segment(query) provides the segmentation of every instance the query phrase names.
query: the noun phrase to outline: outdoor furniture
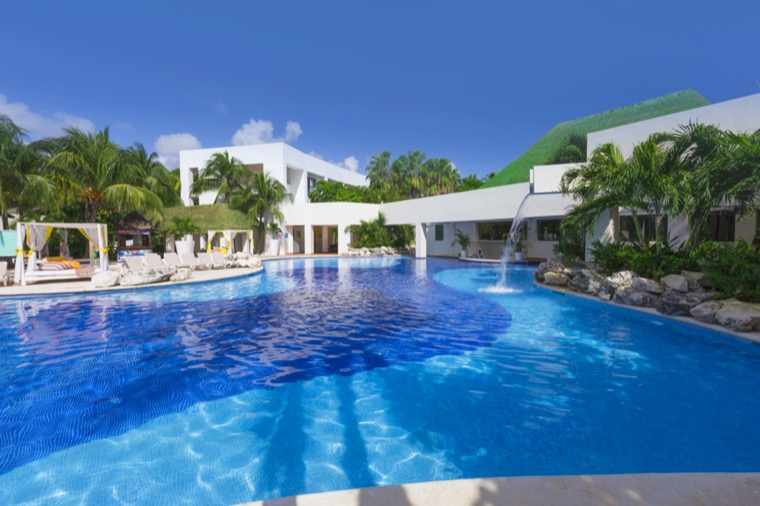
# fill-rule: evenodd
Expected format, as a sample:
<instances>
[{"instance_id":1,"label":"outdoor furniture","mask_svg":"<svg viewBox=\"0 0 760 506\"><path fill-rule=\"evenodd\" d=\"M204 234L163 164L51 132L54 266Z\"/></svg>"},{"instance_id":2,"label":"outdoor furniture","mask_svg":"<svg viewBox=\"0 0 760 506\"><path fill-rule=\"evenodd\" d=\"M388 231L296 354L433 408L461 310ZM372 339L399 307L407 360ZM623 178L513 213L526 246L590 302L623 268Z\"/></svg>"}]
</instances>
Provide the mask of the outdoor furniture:
<instances>
[{"instance_id":1,"label":"outdoor furniture","mask_svg":"<svg viewBox=\"0 0 760 506\"><path fill-rule=\"evenodd\" d=\"M163 259L166 265L177 268L184 266L181 262L178 253L168 252L164 254Z\"/></svg>"},{"instance_id":2,"label":"outdoor furniture","mask_svg":"<svg viewBox=\"0 0 760 506\"><path fill-rule=\"evenodd\" d=\"M143 257L141 256L127 256L122 258L123 262L125 263L128 269L132 271L137 272L144 270L147 266Z\"/></svg>"},{"instance_id":3,"label":"outdoor furniture","mask_svg":"<svg viewBox=\"0 0 760 506\"><path fill-rule=\"evenodd\" d=\"M149 253L144 256L146 265L151 268L158 269L163 269L167 267L167 265L161 258L158 254L154 253Z\"/></svg>"},{"instance_id":4,"label":"outdoor furniture","mask_svg":"<svg viewBox=\"0 0 760 506\"><path fill-rule=\"evenodd\" d=\"M8 265L7 261L0 261L0 281L2 281L3 285L3 286L7 286L7 265Z\"/></svg>"},{"instance_id":5,"label":"outdoor furniture","mask_svg":"<svg viewBox=\"0 0 760 506\"><path fill-rule=\"evenodd\" d=\"M212 268L217 269L222 269L226 268L226 262L225 258L221 253L213 252L211 255L212 264Z\"/></svg>"},{"instance_id":6,"label":"outdoor furniture","mask_svg":"<svg viewBox=\"0 0 760 506\"><path fill-rule=\"evenodd\" d=\"M188 267L194 270L197 270L201 268L196 258L192 253L187 255L183 255L179 257L179 261L182 266Z\"/></svg>"},{"instance_id":7,"label":"outdoor furniture","mask_svg":"<svg viewBox=\"0 0 760 506\"><path fill-rule=\"evenodd\" d=\"M213 262L210 254L206 253L199 253L197 256L197 265L199 269L205 269L205 270L213 268Z\"/></svg>"}]
</instances>

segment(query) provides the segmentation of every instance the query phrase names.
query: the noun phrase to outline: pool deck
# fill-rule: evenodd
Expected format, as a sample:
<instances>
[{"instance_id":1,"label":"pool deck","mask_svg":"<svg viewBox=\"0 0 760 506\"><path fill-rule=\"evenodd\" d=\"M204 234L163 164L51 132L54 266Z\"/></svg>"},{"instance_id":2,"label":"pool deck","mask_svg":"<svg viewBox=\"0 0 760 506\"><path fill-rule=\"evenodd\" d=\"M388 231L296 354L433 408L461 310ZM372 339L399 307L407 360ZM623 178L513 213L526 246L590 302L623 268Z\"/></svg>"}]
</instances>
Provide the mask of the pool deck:
<instances>
[{"instance_id":1,"label":"pool deck","mask_svg":"<svg viewBox=\"0 0 760 506\"><path fill-rule=\"evenodd\" d=\"M739 506L760 504L760 473L674 473L670 474L637 474L488 478L431 482L310 494L273 500L243 503L247 506L445 506L542 506L557 505L580 506L666 505L671 506Z\"/></svg>"},{"instance_id":2,"label":"pool deck","mask_svg":"<svg viewBox=\"0 0 760 506\"><path fill-rule=\"evenodd\" d=\"M49 281L33 283L25 286L17 285L11 285L6 287L0 286L0 301L5 296L26 296L97 292L156 288L230 279L252 275L263 271L263 267L256 269L246 269L242 268L193 271L191 279L173 282L169 281L135 286L118 286L106 288L94 288L89 279L65 281Z\"/></svg>"}]
</instances>

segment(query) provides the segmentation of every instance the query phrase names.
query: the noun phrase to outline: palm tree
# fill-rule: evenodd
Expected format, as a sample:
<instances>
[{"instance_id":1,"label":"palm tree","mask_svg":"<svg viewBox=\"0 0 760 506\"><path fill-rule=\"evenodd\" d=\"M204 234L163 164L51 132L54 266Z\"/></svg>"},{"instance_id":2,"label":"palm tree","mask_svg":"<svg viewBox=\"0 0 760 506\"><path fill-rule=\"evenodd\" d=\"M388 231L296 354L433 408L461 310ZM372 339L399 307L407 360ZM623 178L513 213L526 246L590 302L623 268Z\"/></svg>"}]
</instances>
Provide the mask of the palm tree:
<instances>
[{"instance_id":1,"label":"palm tree","mask_svg":"<svg viewBox=\"0 0 760 506\"><path fill-rule=\"evenodd\" d=\"M158 155L154 152L148 153L142 144L136 143L131 147L124 150L124 156L127 164L132 165L135 171L139 173L144 186L155 194L159 196L165 206L175 206L181 204L180 191L180 180L178 171L169 171L158 159Z\"/></svg>"},{"instance_id":2,"label":"palm tree","mask_svg":"<svg viewBox=\"0 0 760 506\"><path fill-rule=\"evenodd\" d=\"M26 132L6 116L0 114L0 212L3 228L9 228L9 216L10 210L15 208L19 217L23 216L24 212L31 212L35 211L43 213L57 209L58 203L57 193L51 180L44 175L40 170L42 163L42 157L34 145L27 145L23 141Z\"/></svg>"},{"instance_id":3,"label":"palm tree","mask_svg":"<svg viewBox=\"0 0 760 506\"><path fill-rule=\"evenodd\" d=\"M461 183L461 178L458 171L448 159L442 158L429 159L423 163L421 196L431 196L454 192Z\"/></svg>"},{"instance_id":4,"label":"palm tree","mask_svg":"<svg viewBox=\"0 0 760 506\"><path fill-rule=\"evenodd\" d=\"M191 189L192 195L199 195L204 192L209 191L217 191L215 203L229 203L233 194L242 188L242 183L250 173L245 166L237 159L231 156L226 151L222 153L216 153L210 158L202 172L193 182Z\"/></svg>"},{"instance_id":5,"label":"palm tree","mask_svg":"<svg viewBox=\"0 0 760 506\"><path fill-rule=\"evenodd\" d=\"M161 200L154 192L143 186L142 173L134 164L129 163L119 147L110 140L108 128L94 134L71 128L65 130L66 134L61 142L61 150L52 155L47 164L55 173L56 178L67 201L84 203L84 220L92 222L97 221L99 212L104 208L120 213L139 211L147 218L153 221L160 221L163 208Z\"/></svg>"},{"instance_id":6,"label":"palm tree","mask_svg":"<svg viewBox=\"0 0 760 506\"><path fill-rule=\"evenodd\" d=\"M267 229L283 221L283 215L279 208L286 195L285 187L278 181L261 172L247 174L242 181L235 182L236 189L230 196L230 207L237 209L245 213L253 226L256 236L254 243L256 252L261 253L264 249Z\"/></svg>"},{"instance_id":7,"label":"palm tree","mask_svg":"<svg viewBox=\"0 0 760 506\"><path fill-rule=\"evenodd\" d=\"M378 193L383 197L389 194L392 186L391 179L391 152L385 151L372 157L367 168L367 178L370 183L370 188Z\"/></svg>"}]
</instances>

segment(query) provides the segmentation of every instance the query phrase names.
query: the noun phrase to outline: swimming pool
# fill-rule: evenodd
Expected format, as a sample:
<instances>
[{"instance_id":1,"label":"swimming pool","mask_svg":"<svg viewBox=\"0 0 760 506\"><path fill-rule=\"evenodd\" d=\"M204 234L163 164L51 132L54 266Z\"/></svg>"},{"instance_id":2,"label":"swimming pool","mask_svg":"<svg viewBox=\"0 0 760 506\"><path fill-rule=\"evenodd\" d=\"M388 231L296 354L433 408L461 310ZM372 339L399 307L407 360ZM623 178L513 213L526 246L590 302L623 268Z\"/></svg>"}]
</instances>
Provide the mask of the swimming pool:
<instances>
[{"instance_id":1,"label":"swimming pool","mask_svg":"<svg viewBox=\"0 0 760 506\"><path fill-rule=\"evenodd\" d=\"M229 281L96 295L7 299L0 302L0 378L0 503L89 504L152 503L224 504L308 492L375 485L480 476L760 470L760 346L691 325L551 292L533 285L531 268L512 268L509 278L516 293L493 295L479 291L497 280L496 268L438 259L382 259L287 260L265 263L265 274Z\"/></svg>"}]
</instances>

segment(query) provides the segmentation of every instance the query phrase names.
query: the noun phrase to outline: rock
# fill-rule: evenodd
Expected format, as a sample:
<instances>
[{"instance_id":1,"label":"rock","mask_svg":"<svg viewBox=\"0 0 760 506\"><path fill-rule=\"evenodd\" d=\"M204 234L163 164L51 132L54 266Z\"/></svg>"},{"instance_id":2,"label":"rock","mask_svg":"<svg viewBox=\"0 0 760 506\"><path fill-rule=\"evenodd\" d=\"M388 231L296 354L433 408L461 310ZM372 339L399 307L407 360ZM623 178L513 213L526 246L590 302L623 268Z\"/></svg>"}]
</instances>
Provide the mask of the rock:
<instances>
[{"instance_id":1,"label":"rock","mask_svg":"<svg viewBox=\"0 0 760 506\"><path fill-rule=\"evenodd\" d=\"M605 279L600 275L588 269L579 269L572 272L571 278L569 284L570 287L577 291L596 295L605 283Z\"/></svg>"},{"instance_id":2,"label":"rock","mask_svg":"<svg viewBox=\"0 0 760 506\"><path fill-rule=\"evenodd\" d=\"M613 286L605 280L604 281L597 292L598 297L603 300L610 301L615 293L615 290Z\"/></svg>"},{"instance_id":3,"label":"rock","mask_svg":"<svg viewBox=\"0 0 760 506\"><path fill-rule=\"evenodd\" d=\"M624 287L615 291L614 296L614 301L623 304L644 307L655 307L659 301L659 297L649 292L637 290L632 287Z\"/></svg>"},{"instance_id":4,"label":"rock","mask_svg":"<svg viewBox=\"0 0 760 506\"><path fill-rule=\"evenodd\" d=\"M657 281L647 278L637 276L633 278L630 285L635 291L639 291L648 292L654 294L661 294L663 290L662 286Z\"/></svg>"},{"instance_id":5,"label":"rock","mask_svg":"<svg viewBox=\"0 0 760 506\"><path fill-rule=\"evenodd\" d=\"M703 285L703 281L705 280L705 276L703 272L689 271L682 271L681 274L687 281L689 291L695 291L700 290L704 288L708 288L709 283L705 281L706 285Z\"/></svg>"},{"instance_id":6,"label":"rock","mask_svg":"<svg viewBox=\"0 0 760 506\"><path fill-rule=\"evenodd\" d=\"M102 271L94 274L91 279L91 283L93 287L98 288L103 288L112 287L118 285L119 283L120 274L118 272L108 271Z\"/></svg>"},{"instance_id":7,"label":"rock","mask_svg":"<svg viewBox=\"0 0 760 506\"><path fill-rule=\"evenodd\" d=\"M686 277L676 274L671 274L663 277L661 281L665 288L671 290L684 293L689 291L689 283Z\"/></svg>"},{"instance_id":8,"label":"rock","mask_svg":"<svg viewBox=\"0 0 760 506\"><path fill-rule=\"evenodd\" d=\"M569 280L568 276L564 273L552 272L546 272L544 275L544 283L548 285L559 286L565 286L568 284Z\"/></svg>"},{"instance_id":9,"label":"rock","mask_svg":"<svg viewBox=\"0 0 760 506\"><path fill-rule=\"evenodd\" d=\"M183 281L188 280L191 276L191 269L183 267L179 267L176 272L169 277L169 281Z\"/></svg>"},{"instance_id":10,"label":"rock","mask_svg":"<svg viewBox=\"0 0 760 506\"><path fill-rule=\"evenodd\" d=\"M715 323L715 313L720 310L723 304L719 301L708 301L697 305L690 310L690 315L697 320L706 323Z\"/></svg>"},{"instance_id":11,"label":"rock","mask_svg":"<svg viewBox=\"0 0 760 506\"><path fill-rule=\"evenodd\" d=\"M173 273L164 270L148 269L137 271L128 270L122 273L119 279L119 284L122 286L135 286L160 282L168 280Z\"/></svg>"},{"instance_id":12,"label":"rock","mask_svg":"<svg viewBox=\"0 0 760 506\"><path fill-rule=\"evenodd\" d=\"M634 278L636 275L631 271L619 271L608 277L607 280L614 289L626 288L631 286Z\"/></svg>"},{"instance_id":13,"label":"rock","mask_svg":"<svg viewBox=\"0 0 760 506\"><path fill-rule=\"evenodd\" d=\"M541 282L544 281L544 275L548 272L566 274L568 273L566 267L562 264L552 260L541 262L534 273L535 279Z\"/></svg>"},{"instance_id":14,"label":"rock","mask_svg":"<svg viewBox=\"0 0 760 506\"><path fill-rule=\"evenodd\" d=\"M665 314L687 316L691 314L691 309L713 298L715 294L708 292L694 292L684 293L679 291L667 289L660 299L656 309Z\"/></svg>"},{"instance_id":15,"label":"rock","mask_svg":"<svg viewBox=\"0 0 760 506\"><path fill-rule=\"evenodd\" d=\"M721 307L715 314L716 321L722 325L737 331L746 332L754 330L760 330L760 304L753 304L737 301L739 300L731 299L723 302Z\"/></svg>"}]
</instances>

